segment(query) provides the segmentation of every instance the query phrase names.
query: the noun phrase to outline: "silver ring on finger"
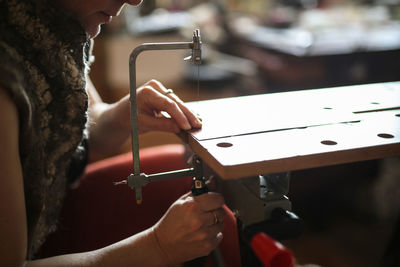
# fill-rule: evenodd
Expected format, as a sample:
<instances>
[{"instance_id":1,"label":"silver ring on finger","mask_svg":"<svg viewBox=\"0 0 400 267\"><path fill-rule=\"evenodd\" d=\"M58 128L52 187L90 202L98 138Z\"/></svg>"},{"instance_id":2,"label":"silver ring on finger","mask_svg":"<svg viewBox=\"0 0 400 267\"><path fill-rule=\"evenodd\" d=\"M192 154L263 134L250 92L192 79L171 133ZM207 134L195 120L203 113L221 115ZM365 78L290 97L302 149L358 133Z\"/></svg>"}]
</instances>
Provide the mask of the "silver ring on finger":
<instances>
[{"instance_id":1,"label":"silver ring on finger","mask_svg":"<svg viewBox=\"0 0 400 267\"><path fill-rule=\"evenodd\" d=\"M219 223L219 220L217 215L215 211L212 211L212 213L214 217L214 225Z\"/></svg>"}]
</instances>

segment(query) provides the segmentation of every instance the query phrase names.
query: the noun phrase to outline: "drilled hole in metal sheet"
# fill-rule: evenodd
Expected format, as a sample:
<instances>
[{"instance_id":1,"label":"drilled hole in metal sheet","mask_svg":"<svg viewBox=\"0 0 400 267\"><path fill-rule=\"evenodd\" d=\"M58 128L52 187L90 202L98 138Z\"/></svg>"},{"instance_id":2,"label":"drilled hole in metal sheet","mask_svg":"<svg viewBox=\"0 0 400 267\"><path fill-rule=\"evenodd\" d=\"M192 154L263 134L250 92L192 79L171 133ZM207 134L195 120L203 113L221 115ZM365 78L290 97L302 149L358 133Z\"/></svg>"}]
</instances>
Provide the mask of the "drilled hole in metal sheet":
<instances>
[{"instance_id":1,"label":"drilled hole in metal sheet","mask_svg":"<svg viewBox=\"0 0 400 267\"><path fill-rule=\"evenodd\" d=\"M394 136L390 134L385 133L382 133L378 134L379 137L387 139L394 138Z\"/></svg>"},{"instance_id":2,"label":"drilled hole in metal sheet","mask_svg":"<svg viewBox=\"0 0 400 267\"><path fill-rule=\"evenodd\" d=\"M369 104L378 105L381 103L377 102L372 102Z\"/></svg>"},{"instance_id":3,"label":"drilled hole in metal sheet","mask_svg":"<svg viewBox=\"0 0 400 267\"><path fill-rule=\"evenodd\" d=\"M400 117L400 113L398 114L397 114L394 116Z\"/></svg>"},{"instance_id":4,"label":"drilled hole in metal sheet","mask_svg":"<svg viewBox=\"0 0 400 267\"><path fill-rule=\"evenodd\" d=\"M323 109L328 110L332 110L332 108L330 107L323 107Z\"/></svg>"},{"instance_id":5,"label":"drilled hole in metal sheet","mask_svg":"<svg viewBox=\"0 0 400 267\"><path fill-rule=\"evenodd\" d=\"M217 146L220 147L226 148L229 147L233 146L233 144L226 142L220 142L222 143L218 143Z\"/></svg>"},{"instance_id":6,"label":"drilled hole in metal sheet","mask_svg":"<svg viewBox=\"0 0 400 267\"><path fill-rule=\"evenodd\" d=\"M330 140L324 140L320 142L323 144L326 145L337 145L337 142Z\"/></svg>"}]
</instances>

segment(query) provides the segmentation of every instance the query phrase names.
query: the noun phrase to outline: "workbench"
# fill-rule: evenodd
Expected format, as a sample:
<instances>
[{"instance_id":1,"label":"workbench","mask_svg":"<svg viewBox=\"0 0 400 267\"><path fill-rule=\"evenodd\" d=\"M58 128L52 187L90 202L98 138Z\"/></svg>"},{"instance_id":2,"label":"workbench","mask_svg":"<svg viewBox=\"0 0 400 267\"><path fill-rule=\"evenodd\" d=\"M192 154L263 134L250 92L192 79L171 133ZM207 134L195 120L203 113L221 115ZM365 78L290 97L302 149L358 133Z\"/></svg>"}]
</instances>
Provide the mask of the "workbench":
<instances>
[{"instance_id":1,"label":"workbench","mask_svg":"<svg viewBox=\"0 0 400 267\"><path fill-rule=\"evenodd\" d=\"M187 132L185 140L194 152L223 179L231 179L248 177L256 175L289 171L396 156L400 156L400 82L391 82L309 90L247 96L195 102L189 103L190 107L200 114L203 120L203 128Z\"/></svg>"}]
</instances>

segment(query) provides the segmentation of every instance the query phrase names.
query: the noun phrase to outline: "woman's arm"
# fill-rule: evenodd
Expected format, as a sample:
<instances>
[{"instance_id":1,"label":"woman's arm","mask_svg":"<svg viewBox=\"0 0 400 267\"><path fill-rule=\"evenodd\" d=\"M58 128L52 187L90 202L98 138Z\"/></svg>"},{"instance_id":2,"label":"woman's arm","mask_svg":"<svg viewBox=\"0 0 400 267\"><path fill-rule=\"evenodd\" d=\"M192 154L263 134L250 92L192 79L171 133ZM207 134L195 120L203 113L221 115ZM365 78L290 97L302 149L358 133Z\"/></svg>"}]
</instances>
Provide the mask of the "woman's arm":
<instances>
[{"instance_id":1,"label":"woman's arm","mask_svg":"<svg viewBox=\"0 0 400 267\"><path fill-rule=\"evenodd\" d=\"M62 255L49 258L32 261L27 263L25 267L53 267L62 266L75 267L94 266L98 267L105 266L150 266L168 266L168 260L158 246L153 230L151 228L147 230L104 248L88 252Z\"/></svg>"},{"instance_id":2,"label":"woman's arm","mask_svg":"<svg viewBox=\"0 0 400 267\"><path fill-rule=\"evenodd\" d=\"M13 102L1 87L0 90L0 178L1 182L0 191L0 266L125 266L129 265L136 266L165 266L208 254L212 249L216 247L222 238L221 232L223 228L223 219L225 215L222 209L223 200L220 195L213 193L205 194L195 199L189 194L183 196L174 203L163 217L155 226L135 235L109 246L93 251L82 253L64 255L33 261L26 261L27 245L27 224L22 170L18 152L19 130L18 112ZM214 217L211 211L217 213L220 223L214 225Z\"/></svg>"},{"instance_id":3,"label":"woman's arm","mask_svg":"<svg viewBox=\"0 0 400 267\"><path fill-rule=\"evenodd\" d=\"M25 206L24 191L21 163L19 157L19 135L18 114L15 106L4 89L0 88L0 184L0 256L1 261L0 265L5 266L17 266L21 265L26 257L27 249L27 230Z\"/></svg>"},{"instance_id":4,"label":"woman's arm","mask_svg":"<svg viewBox=\"0 0 400 267\"><path fill-rule=\"evenodd\" d=\"M188 108L179 97L169 91L159 82L155 80L152 80L137 89L138 124L139 133L143 133L155 130L177 133L182 130L188 130L192 128L201 128L201 121L197 115ZM103 103L92 83L89 80L87 89L89 94L90 103L89 108L90 125L89 126L89 142L91 158L103 157L111 154L119 149L121 145L125 143L129 137L131 132L129 95L124 97L116 103L110 104ZM163 116L161 112L169 113L168 117Z\"/></svg>"},{"instance_id":5,"label":"woman's arm","mask_svg":"<svg viewBox=\"0 0 400 267\"><path fill-rule=\"evenodd\" d=\"M222 240L222 230L224 226L223 221L226 214L222 208L223 198L219 195L215 193L210 193L199 196L195 199L188 193L177 200L155 226L121 241L100 249L89 252L57 256L55 257L28 262L26 266L33 267L54 266L113 266L117 267L122 266L169 266L199 257L208 255ZM218 223L215 223L215 218L212 212L214 212L218 218Z\"/></svg>"},{"instance_id":6,"label":"woman's arm","mask_svg":"<svg viewBox=\"0 0 400 267\"><path fill-rule=\"evenodd\" d=\"M18 141L19 141L18 113L14 104L2 88L0 88L0 177L1 184L0 192L0 266L49 266L91 266L94 264L97 266L118 266L118 264L111 264L111 262L120 263L125 266L128 262L137 263L137 266L157 266L165 264L166 259L159 248L152 230L148 230L107 248L91 252L67 255L29 262L25 262L27 251L27 227L22 170L19 155ZM126 253L129 249L130 253Z\"/></svg>"}]
</instances>

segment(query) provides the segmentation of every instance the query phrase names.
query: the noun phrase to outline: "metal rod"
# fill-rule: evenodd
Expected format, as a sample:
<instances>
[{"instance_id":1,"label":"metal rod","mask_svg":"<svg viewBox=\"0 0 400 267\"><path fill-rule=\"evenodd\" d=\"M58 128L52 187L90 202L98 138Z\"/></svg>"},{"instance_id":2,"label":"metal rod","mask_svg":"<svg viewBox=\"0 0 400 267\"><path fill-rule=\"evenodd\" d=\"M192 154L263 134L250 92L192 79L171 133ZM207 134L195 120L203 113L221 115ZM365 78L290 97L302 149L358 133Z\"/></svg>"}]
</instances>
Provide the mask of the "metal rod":
<instances>
[{"instance_id":1,"label":"metal rod","mask_svg":"<svg viewBox=\"0 0 400 267\"><path fill-rule=\"evenodd\" d=\"M189 169L185 169L167 172L152 174L147 175L148 179L149 182L153 182L158 181L171 179L176 178L189 176L193 176L195 171L194 168L187 168Z\"/></svg>"},{"instance_id":2,"label":"metal rod","mask_svg":"<svg viewBox=\"0 0 400 267\"><path fill-rule=\"evenodd\" d=\"M135 48L130 55L129 64L130 88L130 97L131 107L130 112L131 120L132 144L133 166L133 172L135 176L140 175L139 148L138 120L137 108L136 81L136 60L139 54L144 51L153 50L170 50L189 49L193 49L193 42L173 42L171 43L145 43Z\"/></svg>"}]
</instances>

